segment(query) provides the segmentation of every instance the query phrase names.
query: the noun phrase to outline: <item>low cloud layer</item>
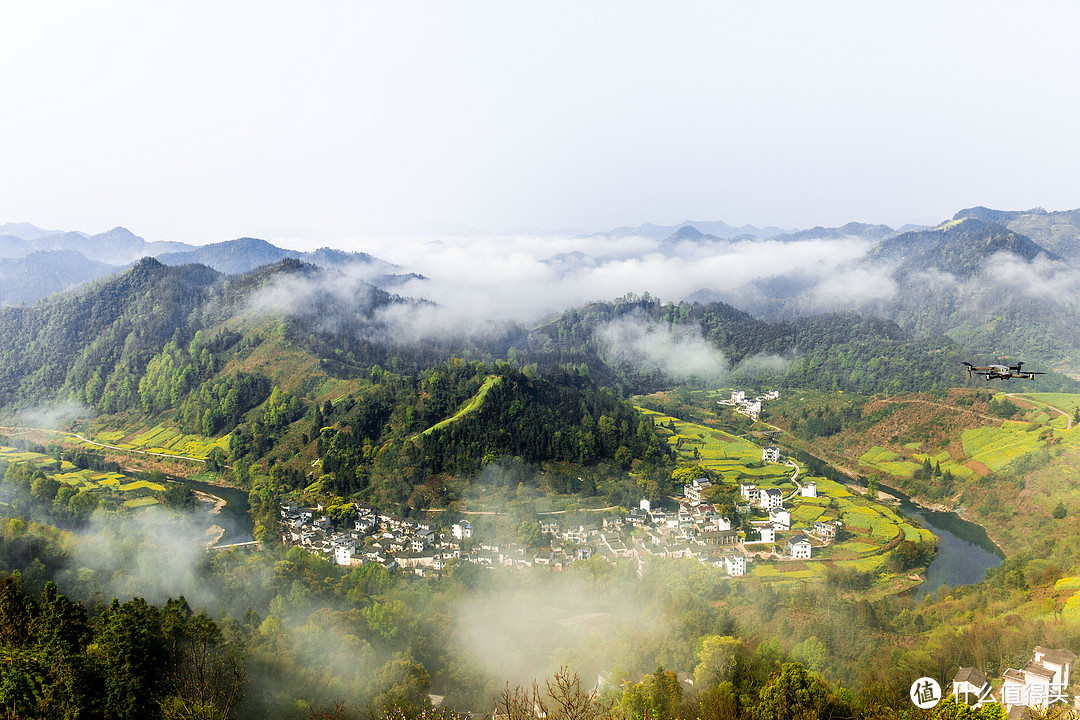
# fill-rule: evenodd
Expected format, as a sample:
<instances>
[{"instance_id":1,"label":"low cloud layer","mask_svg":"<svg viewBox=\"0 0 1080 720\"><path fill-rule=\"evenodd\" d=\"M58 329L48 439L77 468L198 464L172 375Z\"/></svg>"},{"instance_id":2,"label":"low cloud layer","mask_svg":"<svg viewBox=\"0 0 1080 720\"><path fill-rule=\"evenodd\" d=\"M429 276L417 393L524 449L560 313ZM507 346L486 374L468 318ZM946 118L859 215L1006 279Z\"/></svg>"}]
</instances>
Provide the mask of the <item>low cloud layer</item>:
<instances>
[{"instance_id":1,"label":"low cloud layer","mask_svg":"<svg viewBox=\"0 0 1080 720\"><path fill-rule=\"evenodd\" d=\"M423 278L411 278L395 286L395 292L404 297L429 300L432 304L400 303L379 310L365 320L366 327L413 340L490 335L503 331L510 322L527 326L566 309L638 292L677 302L706 290L742 307L739 298L754 293L753 283L772 278L798 278L801 284L816 287L822 282L843 289L821 290L812 302L827 304L878 301L883 289L872 275L856 283L836 275L864 257L873 242L860 238L788 241L756 240L666 244L660 241L638 237L485 236L444 238L399 238L367 241L355 247L388 260ZM259 293L254 307L304 313L332 300L362 316L370 310L370 277L362 274L326 273L316 278L296 276L279 280ZM678 372L694 374L713 370L691 367ZM654 350L642 348L642 355L654 357Z\"/></svg>"},{"instance_id":2,"label":"low cloud layer","mask_svg":"<svg viewBox=\"0 0 1080 720\"><path fill-rule=\"evenodd\" d=\"M696 327L676 326L672 327L662 324L653 324L640 317L624 317L601 326L597 329L596 334L605 355L615 362L628 364L637 371L659 371L671 379L682 380L694 379L708 381L720 380L727 373L728 365L724 354L709 344L702 336Z\"/></svg>"},{"instance_id":3,"label":"low cloud layer","mask_svg":"<svg viewBox=\"0 0 1080 720\"><path fill-rule=\"evenodd\" d=\"M11 424L18 427L25 427L49 429L60 429L68 421L79 418L89 418L94 416L94 411L88 406L78 403L54 403L37 406L17 412L11 420Z\"/></svg>"}]
</instances>

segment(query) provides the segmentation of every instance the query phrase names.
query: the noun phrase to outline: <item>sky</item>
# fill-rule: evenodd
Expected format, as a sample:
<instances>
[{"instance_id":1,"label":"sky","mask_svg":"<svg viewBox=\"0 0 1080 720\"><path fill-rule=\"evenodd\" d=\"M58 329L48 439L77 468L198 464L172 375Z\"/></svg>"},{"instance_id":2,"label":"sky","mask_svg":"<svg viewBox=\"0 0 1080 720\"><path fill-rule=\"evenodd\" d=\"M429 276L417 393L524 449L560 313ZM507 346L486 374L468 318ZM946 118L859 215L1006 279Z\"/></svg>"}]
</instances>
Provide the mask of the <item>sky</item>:
<instances>
[{"instance_id":1,"label":"sky","mask_svg":"<svg viewBox=\"0 0 1080 720\"><path fill-rule=\"evenodd\" d=\"M523 228L578 232L693 219L792 228L860 222L936 224L963 207L1064 210L1080 207L1080 43L1080 4L1069 2L588 2L277 2L45 2L0 5L0 221L98 233L121 224L147 239L207 243L243 236L345 247L369 237L520 232Z\"/></svg>"}]
</instances>

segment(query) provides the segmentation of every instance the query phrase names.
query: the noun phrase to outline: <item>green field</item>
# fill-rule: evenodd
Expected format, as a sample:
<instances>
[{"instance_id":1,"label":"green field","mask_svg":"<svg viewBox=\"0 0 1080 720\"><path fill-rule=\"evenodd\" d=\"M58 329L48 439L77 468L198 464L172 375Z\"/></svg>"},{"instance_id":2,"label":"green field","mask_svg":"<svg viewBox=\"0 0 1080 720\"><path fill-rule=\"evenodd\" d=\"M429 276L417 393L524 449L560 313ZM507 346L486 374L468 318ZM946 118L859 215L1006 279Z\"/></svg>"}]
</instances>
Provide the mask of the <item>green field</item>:
<instances>
[{"instance_id":1,"label":"green field","mask_svg":"<svg viewBox=\"0 0 1080 720\"><path fill-rule=\"evenodd\" d=\"M790 480L793 470L789 465L767 464L759 468L747 467L748 463L760 463L762 459L762 447L750 441L715 428L687 421L640 407L640 412L653 419L659 431L669 433L666 438L670 447L675 448L679 461L697 463L718 474L727 483L751 482L760 487L777 487L788 490L795 489ZM675 431L669 431L673 423Z\"/></svg>"},{"instance_id":2,"label":"green field","mask_svg":"<svg viewBox=\"0 0 1080 720\"><path fill-rule=\"evenodd\" d=\"M1060 409L1070 414L1075 413L1080 406L1080 394L1064 393L1023 393L1015 395L1019 399L1027 400L1035 404L1050 405ZM1060 417L1057 413L1053 413L1056 417Z\"/></svg>"},{"instance_id":3,"label":"green field","mask_svg":"<svg viewBox=\"0 0 1080 720\"><path fill-rule=\"evenodd\" d=\"M993 472L998 470L1017 458L1029 453L1045 445L1045 441L1041 440L1040 433L1029 431L1027 423L1007 422L1001 428L989 426L963 431L962 442L965 454L972 459L983 464Z\"/></svg>"},{"instance_id":4,"label":"green field","mask_svg":"<svg viewBox=\"0 0 1080 720\"><path fill-rule=\"evenodd\" d=\"M119 472L104 472L87 469L79 469L66 460L57 471L55 458L41 453L20 451L13 447L0 446L0 459L10 463L30 463L39 467L46 475L64 484L77 488L82 491L109 493L121 500L124 507L135 507L158 503L153 495L164 491L166 487L159 483L135 478Z\"/></svg>"}]
</instances>

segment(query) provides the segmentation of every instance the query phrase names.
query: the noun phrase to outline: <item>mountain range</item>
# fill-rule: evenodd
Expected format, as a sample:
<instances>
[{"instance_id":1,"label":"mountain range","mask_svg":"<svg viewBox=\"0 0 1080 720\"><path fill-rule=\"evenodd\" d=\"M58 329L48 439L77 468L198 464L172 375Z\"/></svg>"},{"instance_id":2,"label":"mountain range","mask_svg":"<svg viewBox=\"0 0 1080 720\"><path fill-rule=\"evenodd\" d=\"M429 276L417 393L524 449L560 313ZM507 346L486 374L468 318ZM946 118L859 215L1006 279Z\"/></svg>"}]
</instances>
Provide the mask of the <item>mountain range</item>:
<instances>
[{"instance_id":1,"label":"mountain range","mask_svg":"<svg viewBox=\"0 0 1080 720\"><path fill-rule=\"evenodd\" d=\"M242 238L200 246L177 242L149 242L121 226L95 235L78 232L47 231L27 223L0 224L0 305L30 304L50 295L125 270L142 258L152 257L167 265L198 263L226 274L240 274L287 259L299 260L321 267L360 269L380 283L395 284L397 266L362 252L348 252L324 247L310 253L278 247L262 239Z\"/></svg>"}]
</instances>

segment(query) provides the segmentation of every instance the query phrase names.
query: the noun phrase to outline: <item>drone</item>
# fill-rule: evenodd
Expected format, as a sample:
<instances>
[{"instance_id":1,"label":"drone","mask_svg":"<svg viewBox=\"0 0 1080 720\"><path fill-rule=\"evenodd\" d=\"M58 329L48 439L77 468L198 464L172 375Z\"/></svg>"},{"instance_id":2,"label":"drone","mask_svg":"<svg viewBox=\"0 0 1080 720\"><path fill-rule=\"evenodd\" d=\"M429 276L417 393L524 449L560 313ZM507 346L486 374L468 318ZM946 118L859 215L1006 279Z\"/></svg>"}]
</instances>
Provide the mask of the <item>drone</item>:
<instances>
[{"instance_id":1,"label":"drone","mask_svg":"<svg viewBox=\"0 0 1080 720\"><path fill-rule=\"evenodd\" d=\"M1047 374L1043 372L1022 371L1023 362L1018 361L1016 365L1004 365L994 364L986 366L975 366L967 362L962 363L967 366L968 377L971 378L975 374L983 375L986 381L993 379L1007 380L1011 378L1028 379L1034 379L1036 375Z\"/></svg>"}]
</instances>

